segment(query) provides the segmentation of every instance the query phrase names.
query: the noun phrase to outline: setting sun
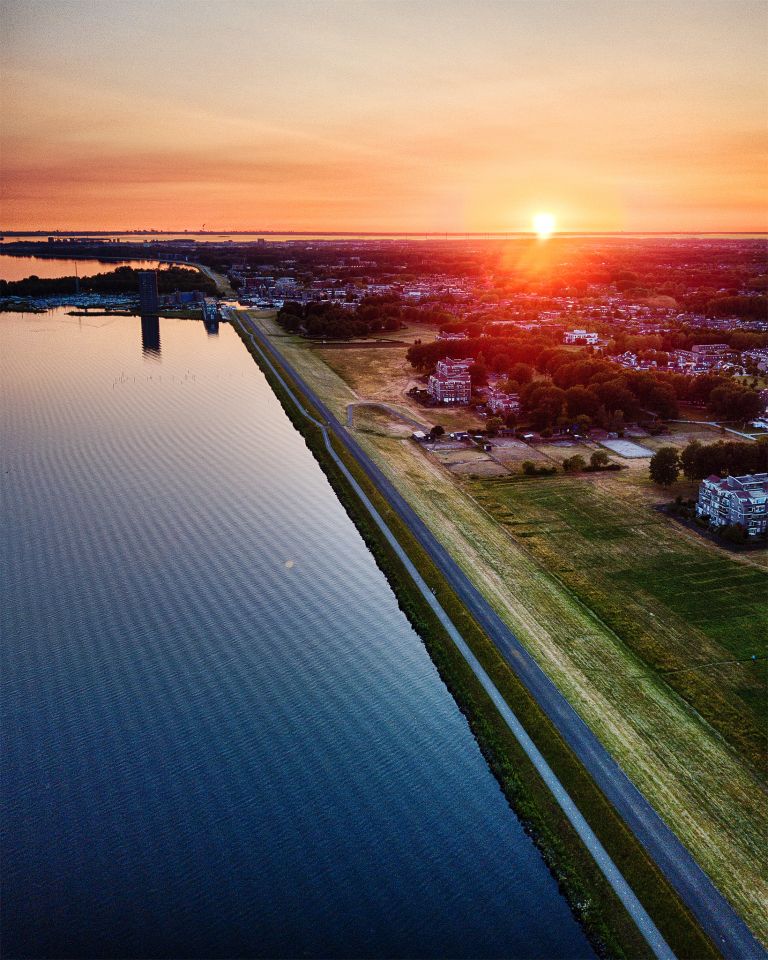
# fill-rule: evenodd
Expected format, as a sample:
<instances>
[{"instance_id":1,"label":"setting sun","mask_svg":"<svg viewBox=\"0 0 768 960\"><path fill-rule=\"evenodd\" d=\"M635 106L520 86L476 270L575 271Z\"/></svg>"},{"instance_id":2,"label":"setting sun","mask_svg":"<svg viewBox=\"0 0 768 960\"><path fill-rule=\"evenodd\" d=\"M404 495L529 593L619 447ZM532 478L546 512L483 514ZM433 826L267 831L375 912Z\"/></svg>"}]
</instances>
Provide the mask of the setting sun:
<instances>
[{"instance_id":1,"label":"setting sun","mask_svg":"<svg viewBox=\"0 0 768 960\"><path fill-rule=\"evenodd\" d=\"M554 215L550 213L542 212L533 216L533 226L534 232L538 235L540 239L547 239L555 231L556 221Z\"/></svg>"}]
</instances>

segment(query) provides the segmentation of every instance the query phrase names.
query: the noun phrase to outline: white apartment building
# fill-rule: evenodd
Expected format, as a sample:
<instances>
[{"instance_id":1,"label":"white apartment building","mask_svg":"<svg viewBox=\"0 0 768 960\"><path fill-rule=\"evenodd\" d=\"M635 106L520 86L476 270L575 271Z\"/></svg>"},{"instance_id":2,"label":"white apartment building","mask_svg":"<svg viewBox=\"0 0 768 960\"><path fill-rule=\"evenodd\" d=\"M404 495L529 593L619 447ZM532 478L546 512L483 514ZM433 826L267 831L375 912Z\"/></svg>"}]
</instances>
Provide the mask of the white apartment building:
<instances>
[{"instance_id":1,"label":"white apartment building","mask_svg":"<svg viewBox=\"0 0 768 960\"><path fill-rule=\"evenodd\" d=\"M696 511L698 515L708 517L712 525L738 524L744 527L750 537L760 534L768 530L768 472L752 475L720 477L712 475L702 481L700 488Z\"/></svg>"}]
</instances>

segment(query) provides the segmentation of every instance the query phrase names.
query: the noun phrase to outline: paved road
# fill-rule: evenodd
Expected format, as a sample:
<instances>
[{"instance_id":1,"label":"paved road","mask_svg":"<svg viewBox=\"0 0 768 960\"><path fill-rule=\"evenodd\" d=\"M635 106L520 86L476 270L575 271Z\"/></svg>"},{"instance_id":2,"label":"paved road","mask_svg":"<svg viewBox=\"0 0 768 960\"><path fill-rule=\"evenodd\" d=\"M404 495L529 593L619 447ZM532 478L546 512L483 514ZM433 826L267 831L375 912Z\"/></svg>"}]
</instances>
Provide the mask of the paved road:
<instances>
[{"instance_id":1,"label":"paved road","mask_svg":"<svg viewBox=\"0 0 768 960\"><path fill-rule=\"evenodd\" d=\"M768 955L744 922L647 800L634 785L598 739L433 534L389 480L343 427L315 392L291 366L282 354L278 354L279 361L290 374L299 388L321 414L327 427L346 448L404 521L523 683L588 771L706 932L728 960L758 960ZM258 344L269 354L277 350L254 322L243 317Z\"/></svg>"}]
</instances>

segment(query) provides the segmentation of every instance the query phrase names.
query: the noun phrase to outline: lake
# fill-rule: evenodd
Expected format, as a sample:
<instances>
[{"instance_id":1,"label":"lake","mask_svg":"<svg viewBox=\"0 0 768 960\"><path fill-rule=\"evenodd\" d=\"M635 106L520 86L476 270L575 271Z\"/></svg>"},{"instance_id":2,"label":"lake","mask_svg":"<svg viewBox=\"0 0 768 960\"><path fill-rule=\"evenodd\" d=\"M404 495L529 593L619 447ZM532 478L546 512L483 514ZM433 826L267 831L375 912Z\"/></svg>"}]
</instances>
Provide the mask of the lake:
<instances>
[{"instance_id":1,"label":"lake","mask_svg":"<svg viewBox=\"0 0 768 960\"><path fill-rule=\"evenodd\" d=\"M315 461L231 327L208 332L200 321L68 316L62 309L39 315L0 314L4 394L2 430L4 489L2 630L4 955L11 957L481 957L580 958L594 955L534 846L505 801L461 714L363 542Z\"/></svg>"},{"instance_id":2,"label":"lake","mask_svg":"<svg viewBox=\"0 0 768 960\"><path fill-rule=\"evenodd\" d=\"M91 276L110 272L122 266L128 266L137 269L157 269L162 267L158 260L127 260L103 261L91 259L71 259L22 256L0 255L0 280L16 281L35 275L42 279L46 279L67 276Z\"/></svg>"}]
</instances>

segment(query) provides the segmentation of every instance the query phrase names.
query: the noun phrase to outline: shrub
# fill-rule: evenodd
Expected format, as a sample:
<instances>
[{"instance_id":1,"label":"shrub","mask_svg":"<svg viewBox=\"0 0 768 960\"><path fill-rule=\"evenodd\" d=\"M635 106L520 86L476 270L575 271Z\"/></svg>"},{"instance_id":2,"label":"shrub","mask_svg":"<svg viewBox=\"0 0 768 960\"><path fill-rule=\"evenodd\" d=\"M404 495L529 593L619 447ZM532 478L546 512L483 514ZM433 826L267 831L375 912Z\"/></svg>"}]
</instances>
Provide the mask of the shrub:
<instances>
[{"instance_id":1,"label":"shrub","mask_svg":"<svg viewBox=\"0 0 768 960\"><path fill-rule=\"evenodd\" d=\"M727 542L737 544L747 542L747 532L745 528L738 524L727 524L718 528L717 533L720 538Z\"/></svg>"},{"instance_id":2,"label":"shrub","mask_svg":"<svg viewBox=\"0 0 768 960\"><path fill-rule=\"evenodd\" d=\"M522 471L525 476L553 476L557 471L557 466L545 466L537 467L533 461L527 460L522 463Z\"/></svg>"},{"instance_id":3,"label":"shrub","mask_svg":"<svg viewBox=\"0 0 768 960\"><path fill-rule=\"evenodd\" d=\"M586 462L582 456L578 455L573 456L562 461L565 472L578 472L583 471L586 467Z\"/></svg>"}]
</instances>

